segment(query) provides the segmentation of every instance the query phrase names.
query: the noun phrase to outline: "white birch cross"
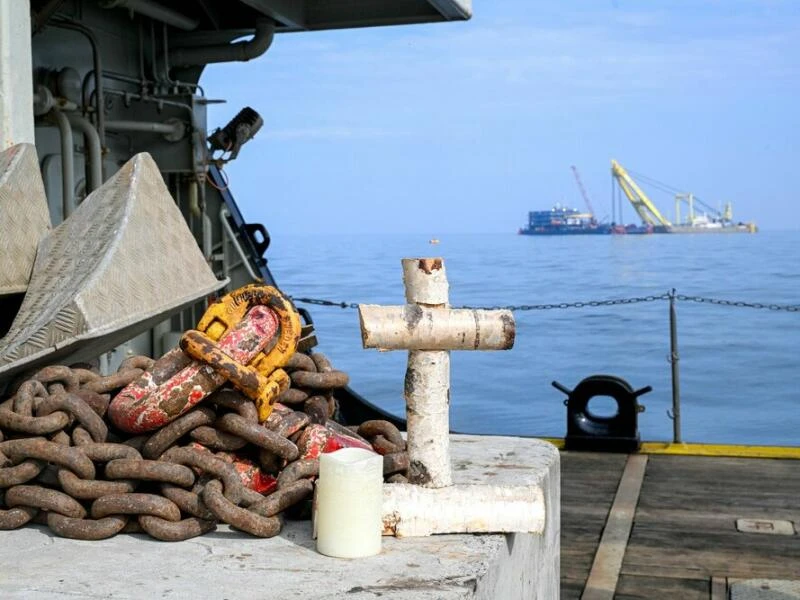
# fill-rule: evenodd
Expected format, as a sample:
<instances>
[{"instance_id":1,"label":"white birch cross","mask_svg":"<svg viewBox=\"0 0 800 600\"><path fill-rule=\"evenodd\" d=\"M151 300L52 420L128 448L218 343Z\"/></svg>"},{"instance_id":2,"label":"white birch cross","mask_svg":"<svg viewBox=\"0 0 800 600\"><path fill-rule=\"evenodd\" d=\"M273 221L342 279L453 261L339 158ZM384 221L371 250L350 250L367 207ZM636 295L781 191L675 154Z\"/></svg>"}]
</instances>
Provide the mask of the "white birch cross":
<instances>
[{"instance_id":1,"label":"white birch cross","mask_svg":"<svg viewBox=\"0 0 800 600\"><path fill-rule=\"evenodd\" d=\"M542 491L536 486L453 485L449 440L450 370L450 350L505 350L514 346L515 324L512 313L507 310L451 309L448 303L448 283L442 258L402 259L407 304L403 306L359 305L359 312L363 346L367 348L409 351L405 383L408 452L410 461L409 484L387 484L384 488L384 532L401 536L429 535L433 533L541 531L544 525L544 503Z\"/></svg>"}]
</instances>

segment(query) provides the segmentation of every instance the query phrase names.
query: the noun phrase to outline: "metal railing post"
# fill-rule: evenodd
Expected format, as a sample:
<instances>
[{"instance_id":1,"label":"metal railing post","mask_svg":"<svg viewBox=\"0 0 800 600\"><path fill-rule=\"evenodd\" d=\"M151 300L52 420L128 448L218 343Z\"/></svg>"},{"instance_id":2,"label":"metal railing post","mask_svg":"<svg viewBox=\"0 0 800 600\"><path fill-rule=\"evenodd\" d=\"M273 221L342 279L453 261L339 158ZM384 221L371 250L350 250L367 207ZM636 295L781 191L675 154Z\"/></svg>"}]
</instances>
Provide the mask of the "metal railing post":
<instances>
[{"instance_id":1,"label":"metal railing post","mask_svg":"<svg viewBox=\"0 0 800 600\"><path fill-rule=\"evenodd\" d=\"M669 294L670 347L670 356L672 383L672 412L671 416L673 421L673 443L681 443L681 426L680 403L679 359L677 332L676 297L675 288Z\"/></svg>"}]
</instances>

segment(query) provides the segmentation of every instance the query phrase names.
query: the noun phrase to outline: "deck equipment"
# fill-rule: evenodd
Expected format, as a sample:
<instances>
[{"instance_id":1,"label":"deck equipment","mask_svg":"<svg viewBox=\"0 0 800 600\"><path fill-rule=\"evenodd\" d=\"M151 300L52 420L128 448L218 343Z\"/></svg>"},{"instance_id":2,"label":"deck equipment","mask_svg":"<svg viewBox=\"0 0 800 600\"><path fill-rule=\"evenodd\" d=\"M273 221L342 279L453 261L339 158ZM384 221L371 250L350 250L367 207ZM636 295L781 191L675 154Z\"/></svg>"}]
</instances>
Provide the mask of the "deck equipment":
<instances>
[{"instance_id":1,"label":"deck equipment","mask_svg":"<svg viewBox=\"0 0 800 600\"><path fill-rule=\"evenodd\" d=\"M215 277L167 189L156 164L147 152L132 157L117 173L83 201L74 213L39 243L26 295L7 335L0 340L0 375L8 375L47 361L56 361L70 355L72 361L88 360L147 330L167 317L209 295L228 282Z\"/></svg>"},{"instance_id":2,"label":"deck equipment","mask_svg":"<svg viewBox=\"0 0 800 600\"><path fill-rule=\"evenodd\" d=\"M641 447L637 419L639 412L643 412L645 407L638 403L638 397L653 390L650 385L635 391L624 379L608 375L594 375L583 379L572 391L556 381L551 382L553 386L569 396L564 402L567 407L567 425L566 448L570 450L584 450L618 452L635 452ZM604 416L594 413L589 405L592 399L603 396L613 398L617 406L615 413L609 416Z\"/></svg>"}]
</instances>

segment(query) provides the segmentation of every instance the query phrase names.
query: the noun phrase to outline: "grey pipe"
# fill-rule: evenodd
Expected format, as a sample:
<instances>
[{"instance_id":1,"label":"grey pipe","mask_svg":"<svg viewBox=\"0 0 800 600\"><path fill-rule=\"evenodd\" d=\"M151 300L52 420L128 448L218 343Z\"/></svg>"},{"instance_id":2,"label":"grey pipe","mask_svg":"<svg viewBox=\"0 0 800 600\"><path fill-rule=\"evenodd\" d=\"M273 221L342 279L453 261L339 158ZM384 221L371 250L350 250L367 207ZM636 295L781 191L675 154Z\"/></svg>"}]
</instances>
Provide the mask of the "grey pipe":
<instances>
[{"instance_id":1,"label":"grey pipe","mask_svg":"<svg viewBox=\"0 0 800 600\"><path fill-rule=\"evenodd\" d=\"M189 184L189 209L191 214L196 217L202 217L203 215L199 202L198 188L198 184L196 180L192 180Z\"/></svg>"},{"instance_id":2,"label":"grey pipe","mask_svg":"<svg viewBox=\"0 0 800 600\"><path fill-rule=\"evenodd\" d=\"M128 92L111 88L105 88L105 92L109 94L121 97L126 102L130 100L134 100L154 103L161 106L171 106L182 109L187 111L189 119L193 121L194 117L194 113L192 107L185 103L162 99L162 97L152 96L147 96L140 94Z\"/></svg>"},{"instance_id":3,"label":"grey pipe","mask_svg":"<svg viewBox=\"0 0 800 600\"><path fill-rule=\"evenodd\" d=\"M59 130L61 150L62 182L62 219L64 220L69 217L75 207L74 190L74 147L72 129L69 120L66 115L57 109L52 109L51 114Z\"/></svg>"},{"instance_id":4,"label":"grey pipe","mask_svg":"<svg viewBox=\"0 0 800 600\"><path fill-rule=\"evenodd\" d=\"M103 8L123 8L186 31L191 31L197 28L199 24L198 20L183 14L175 10L162 5L152 0L106 0L100 3Z\"/></svg>"},{"instance_id":5,"label":"grey pipe","mask_svg":"<svg viewBox=\"0 0 800 600\"><path fill-rule=\"evenodd\" d=\"M270 19L261 18L257 20L254 34L251 40L245 41L204 47L174 48L169 53L169 63L174 67L194 66L215 63L241 61L248 61L262 55L268 50L272 43L275 31L275 22Z\"/></svg>"},{"instance_id":6,"label":"grey pipe","mask_svg":"<svg viewBox=\"0 0 800 600\"><path fill-rule=\"evenodd\" d=\"M89 120L82 116L76 113L71 113L68 117L69 121L74 128L81 132L84 136L87 153L88 179L87 177L87 194L99 188L103 184L102 169L102 149L98 132Z\"/></svg>"},{"instance_id":7,"label":"grey pipe","mask_svg":"<svg viewBox=\"0 0 800 600\"><path fill-rule=\"evenodd\" d=\"M105 147L105 102L101 77L102 71L102 62L97 39L92 30L76 22L63 20L57 20L52 23L58 27L75 31L83 34L89 41L92 49L93 67L95 82L96 93L95 102L95 108L97 123L97 132L99 136L101 149Z\"/></svg>"},{"instance_id":8,"label":"grey pipe","mask_svg":"<svg viewBox=\"0 0 800 600\"><path fill-rule=\"evenodd\" d=\"M179 122L153 122L126 120L107 121L106 126L108 131L132 132L155 133L170 136L182 136L185 130L183 124Z\"/></svg>"}]
</instances>

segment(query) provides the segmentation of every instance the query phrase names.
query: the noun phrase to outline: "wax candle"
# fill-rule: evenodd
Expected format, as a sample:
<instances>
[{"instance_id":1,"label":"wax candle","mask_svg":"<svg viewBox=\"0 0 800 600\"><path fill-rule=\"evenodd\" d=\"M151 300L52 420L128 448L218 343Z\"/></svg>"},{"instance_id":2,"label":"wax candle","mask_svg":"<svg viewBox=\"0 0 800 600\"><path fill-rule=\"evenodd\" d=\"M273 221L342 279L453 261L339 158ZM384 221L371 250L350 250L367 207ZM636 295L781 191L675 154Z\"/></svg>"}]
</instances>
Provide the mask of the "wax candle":
<instances>
[{"instance_id":1,"label":"wax candle","mask_svg":"<svg viewBox=\"0 0 800 600\"><path fill-rule=\"evenodd\" d=\"M314 526L317 539L317 551L325 555L342 558L355 558L375 555L380 552L382 532L383 457L373 452L359 448L344 448L337 451L321 455L319 474L316 486Z\"/></svg>"}]
</instances>

